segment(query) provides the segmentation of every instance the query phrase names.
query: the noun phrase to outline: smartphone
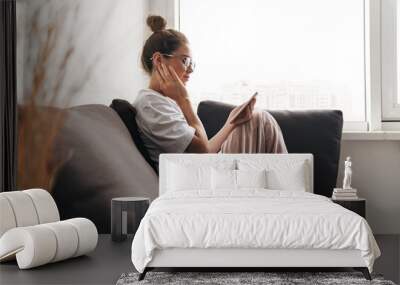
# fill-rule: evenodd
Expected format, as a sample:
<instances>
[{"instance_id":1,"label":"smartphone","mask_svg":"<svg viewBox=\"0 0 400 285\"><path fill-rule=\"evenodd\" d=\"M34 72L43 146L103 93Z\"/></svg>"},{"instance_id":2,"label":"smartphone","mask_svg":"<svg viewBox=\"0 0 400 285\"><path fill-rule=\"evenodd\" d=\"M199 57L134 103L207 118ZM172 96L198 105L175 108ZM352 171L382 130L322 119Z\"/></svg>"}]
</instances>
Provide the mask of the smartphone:
<instances>
[{"instance_id":1,"label":"smartphone","mask_svg":"<svg viewBox=\"0 0 400 285\"><path fill-rule=\"evenodd\" d=\"M250 98L249 100L244 103L236 114L231 120L232 121L236 119L242 112L251 102L253 98L255 98L258 94L258 92L255 92Z\"/></svg>"}]
</instances>

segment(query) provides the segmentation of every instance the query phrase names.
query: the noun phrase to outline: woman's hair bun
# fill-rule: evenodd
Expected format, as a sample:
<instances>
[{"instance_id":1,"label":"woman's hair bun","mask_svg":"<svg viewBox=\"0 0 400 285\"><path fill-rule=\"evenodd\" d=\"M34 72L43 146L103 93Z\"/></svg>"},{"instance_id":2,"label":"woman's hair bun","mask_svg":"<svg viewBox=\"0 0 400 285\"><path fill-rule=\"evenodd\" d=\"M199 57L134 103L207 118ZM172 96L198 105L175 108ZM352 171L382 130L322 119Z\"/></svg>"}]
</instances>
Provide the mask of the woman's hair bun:
<instances>
[{"instance_id":1,"label":"woman's hair bun","mask_svg":"<svg viewBox=\"0 0 400 285\"><path fill-rule=\"evenodd\" d=\"M165 29L167 24L166 20L163 17L155 15L151 15L147 17L147 24L153 32L157 32Z\"/></svg>"}]
</instances>

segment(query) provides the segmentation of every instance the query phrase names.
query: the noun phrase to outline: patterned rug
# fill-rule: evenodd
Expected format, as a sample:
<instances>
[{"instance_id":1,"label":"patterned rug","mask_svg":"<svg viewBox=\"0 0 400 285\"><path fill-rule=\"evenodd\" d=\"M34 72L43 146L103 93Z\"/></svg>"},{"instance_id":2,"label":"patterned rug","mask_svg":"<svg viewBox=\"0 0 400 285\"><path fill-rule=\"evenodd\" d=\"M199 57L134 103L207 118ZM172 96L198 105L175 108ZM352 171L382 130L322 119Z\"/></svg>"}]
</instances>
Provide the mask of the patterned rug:
<instances>
[{"instance_id":1,"label":"patterned rug","mask_svg":"<svg viewBox=\"0 0 400 285\"><path fill-rule=\"evenodd\" d=\"M239 284L237 285L256 284L278 285L317 284L341 285L352 284L363 284L396 285L392 281L384 280L382 275L372 275L373 281L366 280L361 272L148 272L144 280L138 281L139 273L132 273L122 274L116 284L119 285L130 285L139 284L141 285L152 284L162 285L167 284L176 285L197 284L230 285Z\"/></svg>"}]
</instances>

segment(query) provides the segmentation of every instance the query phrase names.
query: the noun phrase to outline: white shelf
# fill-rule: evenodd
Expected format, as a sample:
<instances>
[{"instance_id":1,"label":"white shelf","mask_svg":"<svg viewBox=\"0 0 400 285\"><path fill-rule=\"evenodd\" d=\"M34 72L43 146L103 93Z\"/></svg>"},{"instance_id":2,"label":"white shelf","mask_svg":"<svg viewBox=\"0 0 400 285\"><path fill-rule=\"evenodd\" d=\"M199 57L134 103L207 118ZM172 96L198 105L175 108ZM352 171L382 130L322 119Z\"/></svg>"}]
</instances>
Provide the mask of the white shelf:
<instances>
[{"instance_id":1,"label":"white shelf","mask_svg":"<svg viewBox=\"0 0 400 285\"><path fill-rule=\"evenodd\" d=\"M369 140L374 141L378 140L391 141L400 140L400 131L372 131L370 132L366 131L354 132L344 131L342 134L342 140Z\"/></svg>"}]
</instances>

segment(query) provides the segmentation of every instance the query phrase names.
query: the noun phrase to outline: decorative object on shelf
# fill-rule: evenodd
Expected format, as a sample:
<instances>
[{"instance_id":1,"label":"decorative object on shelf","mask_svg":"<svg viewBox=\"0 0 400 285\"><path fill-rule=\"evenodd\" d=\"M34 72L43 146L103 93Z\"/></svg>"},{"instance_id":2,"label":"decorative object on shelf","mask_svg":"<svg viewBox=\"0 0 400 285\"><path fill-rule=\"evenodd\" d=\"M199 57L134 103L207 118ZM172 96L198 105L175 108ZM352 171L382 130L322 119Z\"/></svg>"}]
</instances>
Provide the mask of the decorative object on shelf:
<instances>
[{"instance_id":1,"label":"decorative object on shelf","mask_svg":"<svg viewBox=\"0 0 400 285\"><path fill-rule=\"evenodd\" d=\"M42 189L28 189L30 190L5 192L0 193L0 211L1 215L0 232L0 262L16 259L20 269L27 269L77 256L83 255L95 249L98 239L98 233L96 227L90 220L83 218L77 218L61 221L57 207L51 195L46 191Z\"/></svg>"},{"instance_id":2,"label":"decorative object on shelf","mask_svg":"<svg viewBox=\"0 0 400 285\"><path fill-rule=\"evenodd\" d=\"M348 156L344 164L345 164L345 166L343 184L343 188L334 188L332 196L332 199L337 200L353 200L358 199L357 193L357 189L351 187L352 175L352 163L351 158L352 157Z\"/></svg>"},{"instance_id":3,"label":"decorative object on shelf","mask_svg":"<svg viewBox=\"0 0 400 285\"><path fill-rule=\"evenodd\" d=\"M351 184L352 174L352 170L351 165L352 167L351 157L348 156L346 159L345 164L344 178L343 183L343 189L352 189Z\"/></svg>"},{"instance_id":4,"label":"decorative object on shelf","mask_svg":"<svg viewBox=\"0 0 400 285\"><path fill-rule=\"evenodd\" d=\"M145 214L148 208L150 203L150 199L141 197L121 197L117 198L113 198L111 201L111 236L113 241L124 241L127 237L128 234L135 234L139 226L141 220Z\"/></svg>"}]
</instances>

